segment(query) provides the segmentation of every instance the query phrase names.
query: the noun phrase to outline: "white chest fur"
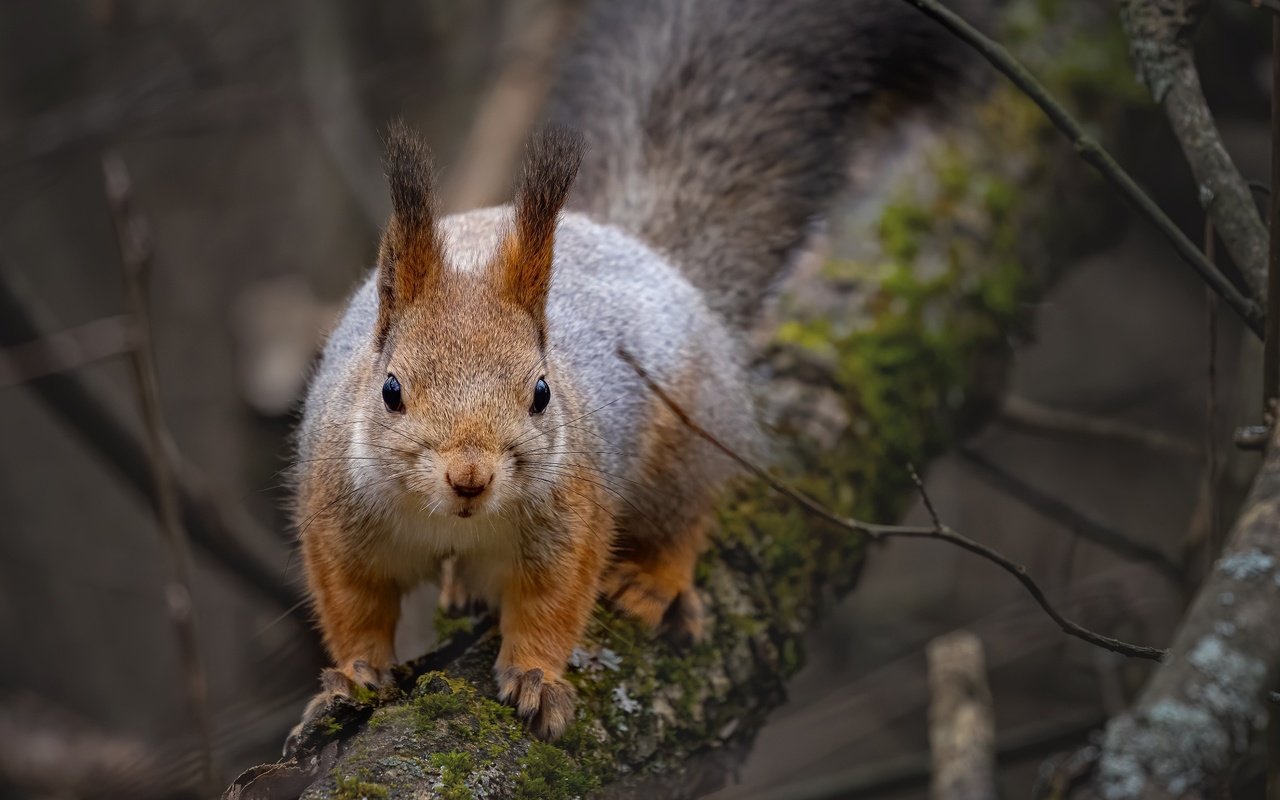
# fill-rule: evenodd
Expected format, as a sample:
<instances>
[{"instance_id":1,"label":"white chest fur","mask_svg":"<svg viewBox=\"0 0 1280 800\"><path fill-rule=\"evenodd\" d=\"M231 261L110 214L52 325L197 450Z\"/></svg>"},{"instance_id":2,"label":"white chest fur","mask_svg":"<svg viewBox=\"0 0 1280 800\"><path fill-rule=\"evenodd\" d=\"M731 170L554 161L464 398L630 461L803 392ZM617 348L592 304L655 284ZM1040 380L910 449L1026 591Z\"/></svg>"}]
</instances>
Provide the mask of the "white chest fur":
<instances>
[{"instance_id":1,"label":"white chest fur","mask_svg":"<svg viewBox=\"0 0 1280 800\"><path fill-rule=\"evenodd\" d=\"M481 514L464 519L421 510L409 500L389 502L368 533L371 546L366 550L369 566L392 579L406 591L426 580L438 580L441 560L452 556L458 558L458 574L471 597L485 600L493 608L500 607L502 587L510 573L518 541L519 532L514 521L491 514Z\"/></svg>"}]
</instances>

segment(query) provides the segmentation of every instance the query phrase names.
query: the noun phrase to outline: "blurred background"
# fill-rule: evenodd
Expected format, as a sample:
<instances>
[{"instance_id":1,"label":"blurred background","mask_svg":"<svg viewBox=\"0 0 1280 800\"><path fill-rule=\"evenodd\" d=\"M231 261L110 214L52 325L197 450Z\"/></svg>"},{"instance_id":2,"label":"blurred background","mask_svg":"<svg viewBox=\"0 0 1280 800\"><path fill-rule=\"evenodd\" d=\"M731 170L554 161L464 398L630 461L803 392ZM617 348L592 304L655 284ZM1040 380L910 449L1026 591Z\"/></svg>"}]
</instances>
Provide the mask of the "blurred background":
<instances>
[{"instance_id":1,"label":"blurred background","mask_svg":"<svg viewBox=\"0 0 1280 800\"><path fill-rule=\"evenodd\" d=\"M379 162L380 132L398 114L422 131L436 151L448 210L505 201L519 144L538 116L582 0L278 0L14 0L0 4L0 346L0 797L28 798L109 795L114 775L163 798L191 791L200 762L167 595L170 561L148 500L145 454L123 452L119 429L146 441L129 346L126 269L104 182L103 153L117 153L132 180L127 198L150 246L149 308L160 394L189 505L207 520L192 536L193 595L213 712L214 760L220 784L250 764L274 759L324 663L302 599L281 471L289 464L291 427L309 364L348 291L370 266L388 206ZM938 142L960 141L965 158L1035 166L1006 174L1026 208L1015 231L1032 284L996 367L983 379L989 407L927 471L928 488L946 522L1025 564L1063 609L1099 632L1165 644L1204 568L1203 543L1223 535L1257 460L1226 445L1235 426L1257 422L1260 349L1225 308L1216 317L1212 417L1209 413L1209 324L1205 289L1149 224L1117 200L1051 130L1001 142L1007 120L920 121L864 150L810 265L863 253L868 223L930 168ZM1000 742L1000 785L1011 797L1027 794L1046 755L1079 743L1141 685L1143 672L1062 636L1008 577L966 553L926 541L872 548L858 585L811 634L806 665L723 797L925 797L928 779L926 642L962 626L980 635L986 650ZM1204 225L1193 181L1161 115L1134 79L1111 2L1011 1L1002 9L998 32L1057 89L1197 243ZM1269 53L1265 15L1240 2L1220 2L1203 25L1196 50L1210 105L1242 173L1261 182L1268 173ZM407 598L398 652L411 657L431 646L433 591ZM855 423L784 380L779 394L802 399L817 439ZM800 266L780 312L801 315L823 292L824 271ZM1098 543L1100 531L1137 544L1121 552ZM1218 442L1211 471L1206 437Z\"/></svg>"}]
</instances>

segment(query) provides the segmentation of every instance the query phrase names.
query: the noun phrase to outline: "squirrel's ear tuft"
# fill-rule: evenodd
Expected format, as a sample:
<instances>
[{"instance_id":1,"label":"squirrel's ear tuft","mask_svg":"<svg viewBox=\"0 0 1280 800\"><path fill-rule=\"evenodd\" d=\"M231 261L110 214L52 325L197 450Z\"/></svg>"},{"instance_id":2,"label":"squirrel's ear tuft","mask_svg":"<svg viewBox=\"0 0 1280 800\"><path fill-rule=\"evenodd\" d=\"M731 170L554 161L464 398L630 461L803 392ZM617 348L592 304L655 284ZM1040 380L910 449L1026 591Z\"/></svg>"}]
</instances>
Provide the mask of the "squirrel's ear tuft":
<instances>
[{"instance_id":1,"label":"squirrel's ear tuft","mask_svg":"<svg viewBox=\"0 0 1280 800\"><path fill-rule=\"evenodd\" d=\"M507 295L531 314L541 327L545 322L545 307L551 279L555 232L559 217L582 161L584 145L580 135L567 129L551 127L535 135L527 146L525 160L515 202L515 231L505 242L500 255L503 286Z\"/></svg>"},{"instance_id":2,"label":"squirrel's ear tuft","mask_svg":"<svg viewBox=\"0 0 1280 800\"><path fill-rule=\"evenodd\" d=\"M409 225L431 221L433 207L432 186L434 176L430 149L400 118L391 123L388 133L384 165L389 182L394 215L404 224Z\"/></svg>"},{"instance_id":3,"label":"squirrel's ear tuft","mask_svg":"<svg viewBox=\"0 0 1280 800\"><path fill-rule=\"evenodd\" d=\"M399 119L390 126L386 147L385 164L393 207L392 216L383 235L379 253L379 313L377 337L381 348L394 321L402 310L426 294L443 269L443 247L435 226L432 158L429 148Z\"/></svg>"}]
</instances>

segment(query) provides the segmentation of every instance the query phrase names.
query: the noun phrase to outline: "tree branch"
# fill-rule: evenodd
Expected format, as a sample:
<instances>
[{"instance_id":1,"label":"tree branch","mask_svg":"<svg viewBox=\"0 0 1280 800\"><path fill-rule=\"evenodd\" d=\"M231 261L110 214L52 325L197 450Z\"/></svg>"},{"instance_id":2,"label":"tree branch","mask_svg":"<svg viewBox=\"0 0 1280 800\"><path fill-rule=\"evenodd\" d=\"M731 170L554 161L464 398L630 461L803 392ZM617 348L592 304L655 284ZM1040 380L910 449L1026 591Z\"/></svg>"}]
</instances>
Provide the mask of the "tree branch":
<instances>
[{"instance_id":1,"label":"tree branch","mask_svg":"<svg viewBox=\"0 0 1280 800\"><path fill-rule=\"evenodd\" d=\"M1006 421L1025 428L1063 435L1081 435L1122 441L1160 452L1185 457L1199 457L1202 449L1189 440L1157 430L1140 427L1117 420L1076 413L1040 404L1016 395L1008 395L1001 404L1000 414Z\"/></svg>"},{"instance_id":2,"label":"tree branch","mask_svg":"<svg viewBox=\"0 0 1280 800\"><path fill-rule=\"evenodd\" d=\"M931 796L935 800L995 800L995 726L991 692L987 680L982 644L978 637L966 631L956 631L931 641L926 650L930 691L929 735L933 766Z\"/></svg>"},{"instance_id":3,"label":"tree branch","mask_svg":"<svg viewBox=\"0 0 1280 800\"><path fill-rule=\"evenodd\" d=\"M1275 429L1261 469L1220 559L1199 590L1170 650L1172 654L1157 670L1129 711L1111 720L1099 745L1059 764L1047 790L1057 796L1119 800L1134 798L1212 797L1237 756L1244 751L1264 715L1271 685L1269 674L1280 659L1280 538L1280 429Z\"/></svg>"},{"instance_id":4,"label":"tree branch","mask_svg":"<svg viewBox=\"0 0 1280 800\"><path fill-rule=\"evenodd\" d=\"M1254 298L1261 302L1267 297L1267 232L1248 185L1224 146L1203 93L1192 50L1193 34L1207 6L1206 0L1121 0L1121 19L1129 40L1137 73L1164 112L1196 181L1198 198L1234 261L1244 275Z\"/></svg>"},{"instance_id":5,"label":"tree branch","mask_svg":"<svg viewBox=\"0 0 1280 800\"><path fill-rule=\"evenodd\" d=\"M73 370L89 364L131 352L133 345L130 339L128 317L120 315L95 320L85 324L50 334L40 339L0 350L0 388L15 385L53 373Z\"/></svg>"},{"instance_id":6,"label":"tree branch","mask_svg":"<svg viewBox=\"0 0 1280 800\"><path fill-rule=\"evenodd\" d=\"M1205 258L1198 248L1100 144L1086 133L1084 129L1030 72L1024 67L1001 45L978 31L953 12L934 0L904 0L933 18L978 52L999 71L1005 75L1039 106L1049 119L1069 138L1080 157L1093 166L1160 230L1179 255L1241 318L1259 338L1263 333L1263 312L1257 301L1248 298Z\"/></svg>"},{"instance_id":7,"label":"tree branch","mask_svg":"<svg viewBox=\"0 0 1280 800\"><path fill-rule=\"evenodd\" d=\"M961 447L959 453L966 462L975 468L979 476L998 489L1048 517L1067 527L1077 536L1106 548L1125 558L1139 560L1153 565L1176 584L1181 582L1182 572L1179 566L1160 549L1137 541L1125 534L1102 524L1083 514L1059 500L1029 484L970 447Z\"/></svg>"},{"instance_id":8,"label":"tree branch","mask_svg":"<svg viewBox=\"0 0 1280 800\"><path fill-rule=\"evenodd\" d=\"M168 612L177 632L180 655L186 675L188 698L201 742L201 777L206 788L217 790L213 775L211 715L208 703L208 682L201 653L198 625L191 588L189 555L185 532L182 528L172 469L167 457L172 449L161 406L147 298L153 251L146 223L133 207L131 177L119 153L108 152L102 162L105 189L115 228L132 320L132 359L147 436L147 447L158 522L167 551L170 573L165 593Z\"/></svg>"}]
</instances>

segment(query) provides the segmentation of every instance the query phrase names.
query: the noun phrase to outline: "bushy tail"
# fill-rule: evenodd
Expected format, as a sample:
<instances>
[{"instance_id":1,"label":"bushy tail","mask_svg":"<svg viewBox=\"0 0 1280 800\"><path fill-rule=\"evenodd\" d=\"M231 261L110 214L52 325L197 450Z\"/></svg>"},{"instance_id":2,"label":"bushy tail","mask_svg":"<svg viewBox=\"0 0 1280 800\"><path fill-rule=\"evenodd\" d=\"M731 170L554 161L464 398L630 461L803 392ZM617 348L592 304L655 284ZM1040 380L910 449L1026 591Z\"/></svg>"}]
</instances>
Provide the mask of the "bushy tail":
<instances>
[{"instance_id":1,"label":"bushy tail","mask_svg":"<svg viewBox=\"0 0 1280 800\"><path fill-rule=\"evenodd\" d=\"M972 71L966 47L903 0L601 0L588 15L579 41L572 47L551 107L554 120L584 132L588 147L573 202L578 209L631 232L673 259L732 326L749 327L817 215L821 214L845 181L851 150L861 134L899 112L935 101L955 90ZM957 11L973 13L982 0L969 0Z\"/></svg>"}]
</instances>

